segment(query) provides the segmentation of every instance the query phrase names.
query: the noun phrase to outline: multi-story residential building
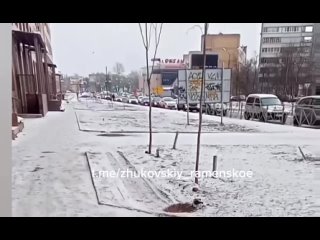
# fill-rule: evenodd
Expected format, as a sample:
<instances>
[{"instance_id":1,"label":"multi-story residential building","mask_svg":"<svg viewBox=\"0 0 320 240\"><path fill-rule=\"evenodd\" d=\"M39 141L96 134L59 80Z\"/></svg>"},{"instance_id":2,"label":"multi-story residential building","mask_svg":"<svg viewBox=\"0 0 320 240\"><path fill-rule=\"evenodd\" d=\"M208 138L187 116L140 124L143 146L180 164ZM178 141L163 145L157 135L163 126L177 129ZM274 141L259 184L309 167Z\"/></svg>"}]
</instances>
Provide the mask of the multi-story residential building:
<instances>
[{"instance_id":1,"label":"multi-story residential building","mask_svg":"<svg viewBox=\"0 0 320 240\"><path fill-rule=\"evenodd\" d=\"M53 111L60 110L61 103L61 99L57 94L57 85L55 69L56 67L52 60L51 38L50 27L49 23L13 23L12 26L12 83L13 115L12 122L14 126L17 124L17 116L27 114L40 114L44 117L48 111Z\"/></svg>"},{"instance_id":2,"label":"multi-story residential building","mask_svg":"<svg viewBox=\"0 0 320 240\"><path fill-rule=\"evenodd\" d=\"M319 42L317 47L316 41L320 41L319 37L316 38L315 33L320 30L319 28L319 24L309 23L263 23L261 29L261 36L259 70L259 79L260 91L265 92L271 92L276 93L285 89L282 94L291 95L297 95L314 94L318 91L317 80L314 75L314 70L317 65L319 65ZM310 87L309 91L301 93L304 86Z\"/></svg>"}]
</instances>

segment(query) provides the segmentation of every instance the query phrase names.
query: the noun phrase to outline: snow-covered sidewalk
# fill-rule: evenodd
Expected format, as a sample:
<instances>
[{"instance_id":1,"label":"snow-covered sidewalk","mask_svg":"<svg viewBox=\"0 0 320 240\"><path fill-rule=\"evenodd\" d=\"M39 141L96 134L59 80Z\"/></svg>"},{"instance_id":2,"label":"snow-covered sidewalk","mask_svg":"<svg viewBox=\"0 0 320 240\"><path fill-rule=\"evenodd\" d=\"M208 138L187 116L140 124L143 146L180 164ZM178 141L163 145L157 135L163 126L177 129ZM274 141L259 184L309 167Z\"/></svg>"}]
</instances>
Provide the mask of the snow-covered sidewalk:
<instances>
[{"instance_id":1,"label":"snow-covered sidewalk","mask_svg":"<svg viewBox=\"0 0 320 240\"><path fill-rule=\"evenodd\" d=\"M155 199L155 204L150 199L159 191L168 194L170 199L180 202L189 202L196 197L201 197L206 205L202 210L195 212L191 216L307 216L320 215L319 190L320 133L318 129L310 129L259 122L225 118L223 127L219 125L220 117L204 115L204 132L201 138L201 148L200 171L212 170L212 155L218 155L217 170L240 170L253 172L253 178L249 179L204 178L200 180L200 191L196 193L192 192L193 180L187 173L194 170L197 122L198 114L190 113L191 126L186 126L186 113L161 109L153 109L154 130L160 132L153 135L154 151L160 148L160 159L146 154L148 140L148 113L146 107L103 101L99 103L88 99L67 103L65 112L49 112L47 117L42 119L25 119L25 131L13 143L13 215L18 216L155 216L147 212L161 212L164 205ZM141 180L94 179L100 201L112 205L124 205L128 208L117 208L98 205L95 190L92 185L90 173L85 154L92 154L90 162L96 171L126 169L126 163L117 154L118 150L136 170L160 171L173 170L185 172L184 179L178 179L173 177L147 179L150 183L149 187ZM181 132L178 137L177 150L171 150L177 129ZM140 198L148 190L146 200ZM305 155L305 160L301 154L299 147ZM146 210L141 212L131 209Z\"/></svg>"},{"instance_id":2,"label":"snow-covered sidewalk","mask_svg":"<svg viewBox=\"0 0 320 240\"><path fill-rule=\"evenodd\" d=\"M108 145L103 139L80 131L78 129L73 109L70 105L66 105L66 112L49 112L45 118L33 119L25 119L25 129L16 140L12 142L12 202L13 216L154 216L150 214L119 208L98 205L85 156L85 151L91 151L97 147L107 149Z\"/></svg>"}]
</instances>

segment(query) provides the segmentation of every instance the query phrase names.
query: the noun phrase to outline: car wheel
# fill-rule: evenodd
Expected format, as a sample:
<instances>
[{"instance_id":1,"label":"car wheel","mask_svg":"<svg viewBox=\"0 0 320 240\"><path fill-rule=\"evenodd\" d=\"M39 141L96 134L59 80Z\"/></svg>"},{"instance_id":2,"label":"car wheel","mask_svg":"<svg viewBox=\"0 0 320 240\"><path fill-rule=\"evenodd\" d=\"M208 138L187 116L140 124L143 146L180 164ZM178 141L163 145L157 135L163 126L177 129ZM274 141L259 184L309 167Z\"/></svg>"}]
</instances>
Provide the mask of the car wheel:
<instances>
[{"instance_id":1,"label":"car wheel","mask_svg":"<svg viewBox=\"0 0 320 240\"><path fill-rule=\"evenodd\" d=\"M246 112L244 112L244 118L245 120L249 120L250 118L249 114Z\"/></svg>"}]
</instances>

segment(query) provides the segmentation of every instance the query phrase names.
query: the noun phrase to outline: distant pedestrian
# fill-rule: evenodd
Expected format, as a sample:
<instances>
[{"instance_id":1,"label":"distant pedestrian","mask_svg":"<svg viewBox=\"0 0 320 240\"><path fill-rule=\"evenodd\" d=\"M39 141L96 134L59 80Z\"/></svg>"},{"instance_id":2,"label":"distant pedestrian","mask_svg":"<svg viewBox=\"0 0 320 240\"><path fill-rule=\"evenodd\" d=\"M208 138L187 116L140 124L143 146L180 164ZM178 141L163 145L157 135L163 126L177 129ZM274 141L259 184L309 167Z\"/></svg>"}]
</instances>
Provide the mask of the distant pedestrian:
<instances>
[{"instance_id":1,"label":"distant pedestrian","mask_svg":"<svg viewBox=\"0 0 320 240\"><path fill-rule=\"evenodd\" d=\"M115 96L116 95L112 94L112 101L115 101Z\"/></svg>"}]
</instances>

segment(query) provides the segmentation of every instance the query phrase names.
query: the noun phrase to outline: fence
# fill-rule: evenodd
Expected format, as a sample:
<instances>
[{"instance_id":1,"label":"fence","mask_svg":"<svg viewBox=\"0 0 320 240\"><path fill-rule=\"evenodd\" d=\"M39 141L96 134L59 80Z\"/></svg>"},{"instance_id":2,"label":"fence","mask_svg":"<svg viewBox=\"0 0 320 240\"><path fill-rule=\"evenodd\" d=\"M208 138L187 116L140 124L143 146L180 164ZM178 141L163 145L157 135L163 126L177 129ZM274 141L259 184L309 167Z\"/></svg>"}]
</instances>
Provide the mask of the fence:
<instances>
[{"instance_id":1,"label":"fence","mask_svg":"<svg viewBox=\"0 0 320 240\"><path fill-rule=\"evenodd\" d=\"M320 108L296 107L296 103L291 103L285 102L280 108L278 107L277 111L267 111L269 110L273 110L274 107L269 107L267 106L264 110L266 111L250 111L249 113L245 113L245 108L246 102L245 101L241 102L234 102L224 103L227 110L225 117L241 119L256 119L264 122L268 122L272 123L276 122L289 125L301 126L303 125L316 126L320 124ZM208 114L212 115L214 111L210 110Z\"/></svg>"},{"instance_id":2,"label":"fence","mask_svg":"<svg viewBox=\"0 0 320 240\"><path fill-rule=\"evenodd\" d=\"M297 107L295 113L293 117L293 125L298 126L306 125L311 126L315 126L319 125L320 127L320 107L312 107L314 108L308 107Z\"/></svg>"}]
</instances>

